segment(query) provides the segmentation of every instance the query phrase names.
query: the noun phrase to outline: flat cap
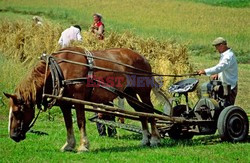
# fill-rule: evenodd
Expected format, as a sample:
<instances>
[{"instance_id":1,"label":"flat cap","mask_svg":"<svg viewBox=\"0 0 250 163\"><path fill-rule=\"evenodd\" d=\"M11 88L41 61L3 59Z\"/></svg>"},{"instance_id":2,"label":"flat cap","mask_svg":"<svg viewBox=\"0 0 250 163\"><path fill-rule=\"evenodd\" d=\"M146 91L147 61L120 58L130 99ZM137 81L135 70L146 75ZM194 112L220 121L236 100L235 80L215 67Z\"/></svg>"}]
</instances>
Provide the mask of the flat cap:
<instances>
[{"instance_id":1,"label":"flat cap","mask_svg":"<svg viewBox=\"0 0 250 163\"><path fill-rule=\"evenodd\" d=\"M219 37L215 39L212 43L213 47L214 46L224 43L228 43L227 42L223 37Z\"/></svg>"}]
</instances>

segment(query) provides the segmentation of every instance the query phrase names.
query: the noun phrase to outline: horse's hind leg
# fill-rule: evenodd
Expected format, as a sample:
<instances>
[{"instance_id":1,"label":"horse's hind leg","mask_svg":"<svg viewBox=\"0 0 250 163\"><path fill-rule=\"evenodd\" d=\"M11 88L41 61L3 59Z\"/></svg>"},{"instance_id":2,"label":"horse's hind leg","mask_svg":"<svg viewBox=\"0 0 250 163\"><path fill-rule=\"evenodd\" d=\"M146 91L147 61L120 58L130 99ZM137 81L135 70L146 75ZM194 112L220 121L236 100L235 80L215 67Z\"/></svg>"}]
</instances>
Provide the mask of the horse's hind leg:
<instances>
[{"instance_id":1,"label":"horse's hind leg","mask_svg":"<svg viewBox=\"0 0 250 163\"><path fill-rule=\"evenodd\" d=\"M73 151L75 147L76 143L75 137L74 135L72 119L71 112L71 106L69 105L64 105L66 104L60 106L60 107L62 111L64 118L65 124L67 131L67 140L65 144L61 149L61 151Z\"/></svg>"},{"instance_id":2,"label":"horse's hind leg","mask_svg":"<svg viewBox=\"0 0 250 163\"><path fill-rule=\"evenodd\" d=\"M83 152L88 151L89 147L89 142L87 138L86 129L86 123L84 107L83 105L75 105L77 117L77 123L79 128L80 134L80 145L77 150L79 152Z\"/></svg>"},{"instance_id":3,"label":"horse's hind leg","mask_svg":"<svg viewBox=\"0 0 250 163\"><path fill-rule=\"evenodd\" d=\"M142 128L143 132L142 130L143 137L141 141L141 143L143 146L150 145L150 140L149 142L150 135L149 131L147 118L143 117L140 117L140 119L142 126ZM138 100L139 100L136 95L136 94L132 88L126 88L125 92L129 95L137 99ZM138 106L132 102L128 100L127 101L131 107L133 107L137 112L138 110Z\"/></svg>"},{"instance_id":4,"label":"horse's hind leg","mask_svg":"<svg viewBox=\"0 0 250 163\"><path fill-rule=\"evenodd\" d=\"M156 122L154 118L150 118L149 121L151 124L151 134L150 145L153 146L157 146L160 142L160 135L156 125ZM153 108L153 106L150 98L150 94L151 88L149 87L145 87L141 89L138 88L137 90L138 90L137 92L141 99L143 103L147 104Z\"/></svg>"}]
</instances>

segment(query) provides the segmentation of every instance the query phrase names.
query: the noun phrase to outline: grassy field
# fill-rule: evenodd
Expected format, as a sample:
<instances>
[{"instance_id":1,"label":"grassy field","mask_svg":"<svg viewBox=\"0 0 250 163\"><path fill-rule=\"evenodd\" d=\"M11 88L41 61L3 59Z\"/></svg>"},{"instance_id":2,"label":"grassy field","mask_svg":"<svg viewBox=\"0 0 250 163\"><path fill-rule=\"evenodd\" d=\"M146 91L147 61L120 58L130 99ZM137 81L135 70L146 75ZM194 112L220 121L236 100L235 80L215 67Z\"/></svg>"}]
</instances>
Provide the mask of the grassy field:
<instances>
[{"instance_id":1,"label":"grassy field","mask_svg":"<svg viewBox=\"0 0 250 163\"><path fill-rule=\"evenodd\" d=\"M7 119L2 119L5 121L0 121L0 142L1 146L0 151L0 162L249 162L250 158L248 154L250 151L250 143L239 143L235 144L231 143L222 143L217 136L204 136L196 137L192 140L188 141L174 141L167 138L162 140L162 146L154 148L146 147L142 147L139 145L141 137L140 135L118 129L118 136L113 138L105 137L99 137L96 129L95 124L88 122L87 125L88 137L90 141L90 152L79 154L70 152L62 153L59 149L63 146L66 137L62 115L58 114L57 115L54 121L47 120L47 114L44 112L35 125L34 129L48 133L50 135L37 135L30 133L27 134L26 140L17 144L9 138L7 138ZM76 124L74 124L77 141L79 138L78 132Z\"/></svg>"},{"instance_id":2,"label":"grassy field","mask_svg":"<svg viewBox=\"0 0 250 163\"><path fill-rule=\"evenodd\" d=\"M190 1L202 3L215 6L224 6L236 8L249 7L250 5L250 1L248 0L180 0L183 1Z\"/></svg>"},{"instance_id":3,"label":"grassy field","mask_svg":"<svg viewBox=\"0 0 250 163\"><path fill-rule=\"evenodd\" d=\"M193 140L187 141L174 141L167 138L163 139L160 147L154 148L140 146L141 135L118 129L118 134L116 138L103 137L99 137L94 123L87 121L87 127L88 137L90 141L90 152L81 154L69 152L65 153L59 152L64 143L66 138L66 133L62 115L59 108L55 107L51 110L51 114L55 119L52 121L48 120L48 112L42 113L35 125L33 129L47 133L50 135L36 135L28 132L25 142L16 143L9 138L7 129L8 123L8 110L6 100L0 100L0 148L0 162L86 162L249 162L250 158L248 154L250 151L250 136L247 142L243 143L229 143L221 142L217 134L210 136L196 136ZM0 91L8 92L14 89L16 83L23 78L23 74L27 73L27 68L20 63L1 57L0 65L6 69L0 69L1 78ZM250 88L247 86L249 82L249 64L240 64L240 81L239 95L236 104L248 110L248 114L250 110L248 103ZM206 58L198 56L191 56L190 60L194 68L199 67L205 67L217 62L216 56L210 56ZM73 124L76 132L76 138L79 144L79 134L76 123ZM202 81L207 81L208 77L198 77ZM91 117L93 113L88 113L86 117ZM6 73L6 71L13 71L13 73ZM130 124L136 124L133 122L129 121ZM12 66L14 63L15 67Z\"/></svg>"},{"instance_id":4,"label":"grassy field","mask_svg":"<svg viewBox=\"0 0 250 163\"><path fill-rule=\"evenodd\" d=\"M234 143L225 143L221 142L217 135L213 136L200 136L188 141L174 141L167 138L163 139L160 147L154 148L139 146L141 137L140 135L118 129L118 136L113 138L105 137L99 137L94 123L90 123L88 120L87 127L88 137L90 141L90 152L79 154L72 152L63 153L59 150L65 142L66 134L64 123L61 114L56 114L55 121L49 121L47 118L47 113L43 113L39 118L35 125L34 130L42 131L47 133L50 135L37 135L30 133L27 134L27 138L23 142L17 143L8 138L7 131L8 120L5 118L1 118L0 125L0 142L1 146L0 150L1 162L249 162L250 158L248 154L250 151L250 147L249 142L233 144ZM74 124L77 140L79 144L79 133L76 124ZM53 112L60 112L54 108L53 108Z\"/></svg>"},{"instance_id":5,"label":"grassy field","mask_svg":"<svg viewBox=\"0 0 250 163\"><path fill-rule=\"evenodd\" d=\"M219 55L214 54L214 50L211 46L211 40L218 36L222 36L228 39L230 45L236 52L239 63L239 92L235 103L250 113L249 101L250 97L250 63L250 48L249 44L250 34L250 9L249 1L233 0L228 1L224 0L154 0L150 1L144 0L133 1L129 0L120 1L112 0L108 1L90 0L77 1L59 0L50 1L46 0L22 0L0 0L0 21L12 21L21 20L21 22L30 23L33 15L41 15L48 23L56 25L50 32L50 36L58 37L62 29L76 23L81 25L85 31L91 23L92 19L91 15L95 12L103 13L108 36L116 37L123 36L123 31L131 31L142 39L137 42L132 39L127 42L121 39L116 39L129 46L130 42L133 46L148 42L158 47L166 47L172 49L167 54L174 54L181 47L185 54L187 45L189 56L183 55L184 59L191 64L193 70L209 67L217 63L219 59ZM54 121L48 120L48 112L42 113L33 129L45 132L50 135L36 135L29 132L25 141L17 143L8 138L8 107L7 100L1 92L13 92L16 85L25 75L31 66L32 62L21 62L11 58L11 52L15 47L11 40L16 39L13 32L8 39L4 39L2 43L10 43L11 47L5 47L5 55L0 54L0 162L250 162L250 136L246 143L229 143L221 142L217 134L210 136L197 136L191 141L174 141L167 138L163 139L160 147L153 148L140 146L141 135L118 129L118 135L113 138L98 136L95 124L87 121L87 130L90 143L90 152L81 154L71 152L61 153L60 149L66 141L66 132L61 112L56 106L51 111ZM46 39L56 42L57 38L50 38L38 37L42 40L37 40L36 44L27 44L29 49L25 49L36 59L44 49L54 50ZM154 41L150 42L149 36L159 40L166 41L166 46ZM78 144L79 134L76 123L74 123L75 133ZM199 77L201 83L208 80L208 77L202 76ZM149 58L160 54L145 52ZM32 29L25 39L29 40L33 36ZM121 33L121 35L112 35L112 30ZM87 113L87 117L92 117L92 113ZM104 48L109 44L99 45ZM158 65L165 65L160 61ZM38 45L45 46L46 48L36 46ZM4 35L3 30L0 37Z\"/></svg>"}]
</instances>

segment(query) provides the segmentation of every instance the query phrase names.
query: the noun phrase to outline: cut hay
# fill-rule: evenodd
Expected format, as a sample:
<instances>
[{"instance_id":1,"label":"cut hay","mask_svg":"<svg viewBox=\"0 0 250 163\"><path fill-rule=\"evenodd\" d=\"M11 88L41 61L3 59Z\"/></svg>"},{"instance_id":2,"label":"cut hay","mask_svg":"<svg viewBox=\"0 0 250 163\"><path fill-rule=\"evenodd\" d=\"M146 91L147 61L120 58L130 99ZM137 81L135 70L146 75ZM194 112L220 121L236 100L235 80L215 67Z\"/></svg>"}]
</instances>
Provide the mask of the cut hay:
<instances>
[{"instance_id":1,"label":"cut hay","mask_svg":"<svg viewBox=\"0 0 250 163\"><path fill-rule=\"evenodd\" d=\"M90 33L82 30L83 42L73 42L72 45L77 46L91 50L96 50L112 48L128 48L137 51L148 59L155 73L164 74L180 74L191 73L193 70L189 63L188 57L187 46L179 44L173 41L159 41L152 38L144 38L138 37L129 32L119 34L115 32L110 32L106 33L105 41L101 41L97 39ZM56 51L60 48L57 43L61 33L63 30L61 26L49 23L45 24L42 26L33 26L31 22L19 21L12 22L6 21L0 21L0 51L8 58L17 59L24 63L27 67L31 65L27 63L33 64L42 53L46 53L49 54ZM166 90L170 84L176 81L176 78L165 77L163 79L164 83L162 88Z\"/></svg>"}]
</instances>

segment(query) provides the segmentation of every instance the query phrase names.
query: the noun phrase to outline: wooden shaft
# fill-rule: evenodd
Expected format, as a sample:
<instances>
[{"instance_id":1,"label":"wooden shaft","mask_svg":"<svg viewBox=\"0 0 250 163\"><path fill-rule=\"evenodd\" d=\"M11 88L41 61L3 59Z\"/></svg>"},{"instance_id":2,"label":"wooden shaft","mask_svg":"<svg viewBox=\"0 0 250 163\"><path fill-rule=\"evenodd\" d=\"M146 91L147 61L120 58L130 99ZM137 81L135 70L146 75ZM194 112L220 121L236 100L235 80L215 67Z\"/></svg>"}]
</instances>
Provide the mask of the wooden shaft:
<instances>
[{"instance_id":1,"label":"wooden shaft","mask_svg":"<svg viewBox=\"0 0 250 163\"><path fill-rule=\"evenodd\" d=\"M86 108L85 106L84 110L92 112L104 113L111 114L117 116L126 118L134 120L139 120L137 121L141 120L139 118L135 116L129 115L122 113L109 111L103 110L92 108Z\"/></svg>"},{"instance_id":2,"label":"wooden shaft","mask_svg":"<svg viewBox=\"0 0 250 163\"><path fill-rule=\"evenodd\" d=\"M56 99L60 101L66 101L72 103L86 105L94 106L100 108L110 111L116 111L121 113L125 113L130 115L143 117L152 118L156 118L162 120L170 121L178 123L182 123L186 121L184 118L180 117L175 117L175 118L167 116L159 115L150 113L140 112L136 112L120 109L116 107L110 106L105 105L91 102L82 100L65 97L61 97L47 94L42 95L45 97L53 98Z\"/></svg>"}]
</instances>

